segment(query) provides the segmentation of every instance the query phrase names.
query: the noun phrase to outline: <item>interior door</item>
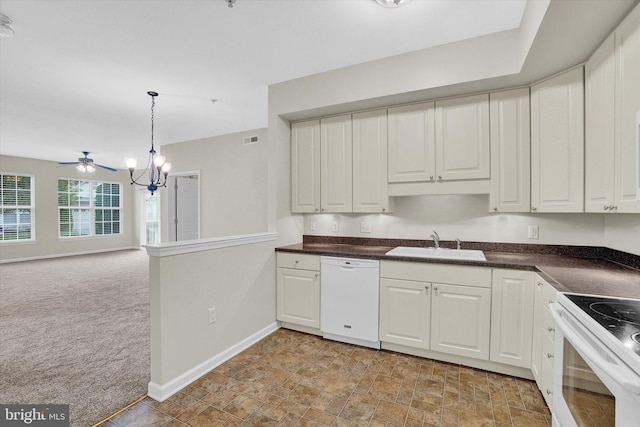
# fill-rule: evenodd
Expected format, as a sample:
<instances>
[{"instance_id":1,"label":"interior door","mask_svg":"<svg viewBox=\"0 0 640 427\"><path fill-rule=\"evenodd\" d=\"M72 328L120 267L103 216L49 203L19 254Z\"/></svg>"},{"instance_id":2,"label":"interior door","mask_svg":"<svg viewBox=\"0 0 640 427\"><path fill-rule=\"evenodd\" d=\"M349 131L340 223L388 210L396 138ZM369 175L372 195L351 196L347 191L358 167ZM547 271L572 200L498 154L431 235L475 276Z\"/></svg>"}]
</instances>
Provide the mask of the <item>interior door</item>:
<instances>
[{"instance_id":1,"label":"interior door","mask_svg":"<svg viewBox=\"0 0 640 427\"><path fill-rule=\"evenodd\" d=\"M177 175L169 177L168 194L168 229L169 241L181 241L199 239L199 176L195 174Z\"/></svg>"}]
</instances>

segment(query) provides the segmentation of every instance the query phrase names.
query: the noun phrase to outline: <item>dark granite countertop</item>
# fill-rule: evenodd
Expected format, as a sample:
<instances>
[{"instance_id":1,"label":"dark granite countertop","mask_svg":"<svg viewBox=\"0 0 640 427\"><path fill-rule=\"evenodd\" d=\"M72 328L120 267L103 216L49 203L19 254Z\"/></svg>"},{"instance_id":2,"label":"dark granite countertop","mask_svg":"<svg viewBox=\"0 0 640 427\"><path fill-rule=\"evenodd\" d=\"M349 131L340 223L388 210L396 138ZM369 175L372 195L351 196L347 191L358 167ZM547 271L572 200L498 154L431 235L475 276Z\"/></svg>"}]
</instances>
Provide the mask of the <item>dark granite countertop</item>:
<instances>
[{"instance_id":1,"label":"dark granite countertop","mask_svg":"<svg viewBox=\"0 0 640 427\"><path fill-rule=\"evenodd\" d=\"M472 261L440 260L390 256L384 254L397 246L424 246L428 242L415 240L373 239L315 236L305 236L302 243L277 248L276 251L313 254L320 255L444 264L484 266L494 268L518 269L536 271L553 285L558 291L632 298L640 298L640 257L604 248L580 247L545 245L499 244L495 243L467 242L463 243L463 248L483 250L487 261ZM452 247L453 242L442 242L444 247Z\"/></svg>"}]
</instances>

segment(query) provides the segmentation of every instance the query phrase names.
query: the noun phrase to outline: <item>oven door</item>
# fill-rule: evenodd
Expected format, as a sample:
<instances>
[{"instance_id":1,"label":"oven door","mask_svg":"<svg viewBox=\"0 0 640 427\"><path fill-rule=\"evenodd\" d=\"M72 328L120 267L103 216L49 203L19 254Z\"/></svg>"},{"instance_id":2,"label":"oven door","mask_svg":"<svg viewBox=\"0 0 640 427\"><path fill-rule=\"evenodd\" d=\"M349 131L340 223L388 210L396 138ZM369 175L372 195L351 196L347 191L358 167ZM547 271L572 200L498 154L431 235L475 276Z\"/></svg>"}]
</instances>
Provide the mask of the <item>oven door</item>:
<instances>
[{"instance_id":1,"label":"oven door","mask_svg":"<svg viewBox=\"0 0 640 427\"><path fill-rule=\"evenodd\" d=\"M555 335L554 383L553 404L553 425L560 427L630 427L639 425L640 415L640 377L634 372L606 347L586 328L558 303L554 303L551 308L553 316L557 323ZM603 328L602 333L608 333Z\"/></svg>"}]
</instances>

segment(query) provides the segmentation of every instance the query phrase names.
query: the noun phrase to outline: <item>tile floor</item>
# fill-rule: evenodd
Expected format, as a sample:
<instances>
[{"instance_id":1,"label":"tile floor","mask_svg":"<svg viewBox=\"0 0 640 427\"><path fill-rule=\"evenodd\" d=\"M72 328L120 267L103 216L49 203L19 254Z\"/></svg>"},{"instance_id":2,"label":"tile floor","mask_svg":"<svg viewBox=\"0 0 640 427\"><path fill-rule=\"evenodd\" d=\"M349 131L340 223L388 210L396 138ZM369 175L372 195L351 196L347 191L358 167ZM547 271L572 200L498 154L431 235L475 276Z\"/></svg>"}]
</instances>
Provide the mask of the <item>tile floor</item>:
<instances>
[{"instance_id":1,"label":"tile floor","mask_svg":"<svg viewBox=\"0 0 640 427\"><path fill-rule=\"evenodd\" d=\"M456 365L385 351L381 351L330 341L311 335L280 329L250 348L223 364L162 403L147 398L102 424L101 427L156 426L377 426L507 426L546 427L551 425L550 413L534 382Z\"/></svg>"}]
</instances>

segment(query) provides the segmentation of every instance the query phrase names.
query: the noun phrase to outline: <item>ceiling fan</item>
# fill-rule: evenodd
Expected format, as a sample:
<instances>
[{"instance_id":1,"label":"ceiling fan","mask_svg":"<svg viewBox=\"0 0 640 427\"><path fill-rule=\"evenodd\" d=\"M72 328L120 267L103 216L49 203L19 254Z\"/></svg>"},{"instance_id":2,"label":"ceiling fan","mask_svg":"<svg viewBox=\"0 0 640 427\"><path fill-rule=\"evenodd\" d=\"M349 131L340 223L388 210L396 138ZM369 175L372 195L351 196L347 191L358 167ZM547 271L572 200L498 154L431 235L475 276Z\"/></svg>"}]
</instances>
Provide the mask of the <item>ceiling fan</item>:
<instances>
[{"instance_id":1,"label":"ceiling fan","mask_svg":"<svg viewBox=\"0 0 640 427\"><path fill-rule=\"evenodd\" d=\"M117 169L95 163L93 159L88 158L89 152L83 150L84 157L79 157L77 162L59 162L58 164L59 166L72 165L77 165L76 169L81 172L88 172L90 173L95 171L95 167L99 167L113 172L117 172Z\"/></svg>"}]
</instances>

